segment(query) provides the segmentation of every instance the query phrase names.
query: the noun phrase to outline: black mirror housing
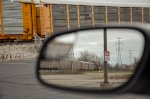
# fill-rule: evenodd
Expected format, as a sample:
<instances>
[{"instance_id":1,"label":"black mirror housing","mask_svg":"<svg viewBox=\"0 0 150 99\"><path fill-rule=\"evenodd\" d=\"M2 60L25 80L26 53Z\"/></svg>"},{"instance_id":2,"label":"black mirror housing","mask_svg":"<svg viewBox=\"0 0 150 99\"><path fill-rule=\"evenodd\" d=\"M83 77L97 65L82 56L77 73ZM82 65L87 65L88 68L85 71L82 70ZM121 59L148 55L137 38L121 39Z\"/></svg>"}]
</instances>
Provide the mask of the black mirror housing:
<instances>
[{"instance_id":1,"label":"black mirror housing","mask_svg":"<svg viewBox=\"0 0 150 99\"><path fill-rule=\"evenodd\" d=\"M105 26L93 27L78 29L73 30L65 32L57 33L49 37L44 43L41 49L37 62L36 72L37 78L39 81L39 82L48 87L51 88L67 91L72 92L82 93L91 94L106 94L131 93L143 93L139 91L145 85L141 85L141 83L136 81L139 81L139 79L143 79L143 83L147 81L145 80L147 79L141 78L143 74L142 73L146 67L149 59L149 55L150 45L149 46L150 39L150 35L148 30L138 26L133 26L123 25L117 26L119 25L113 25L109 26ZM139 32L143 35L144 39L144 43L143 50L140 60L137 65L133 75L131 76L129 80L120 86L118 87L106 90L100 89L95 89L81 88L61 86L57 85L58 84L49 83L43 80L41 76L40 77L41 71L41 66L40 68L41 62L42 60L49 61L53 61L59 59L63 59L64 57L71 48L69 47L73 46L74 42L74 39L70 41L67 45L62 45L65 46L65 49L62 48L61 50L56 51L55 56L53 55L55 50L56 50L61 48L56 47L56 49L53 47L55 46L50 47L51 51L47 53L47 46L53 41L57 41L53 39L55 39L61 36L65 35L76 34L76 33L81 34L80 32L83 31L90 31L97 30L100 29L104 30L104 32L108 29L112 29L110 30L116 29L120 29L118 30L124 29L128 29L135 30ZM60 39L58 40L62 42L67 42L63 40L65 39ZM58 43L59 42L52 43L56 45L56 44L60 46ZM53 71L57 69L56 68L54 69L53 67ZM104 49L106 49L106 46L104 46ZM64 53L58 53L62 51ZM46 70L46 68L42 69L45 70ZM104 72L104 76L106 76L105 74ZM46 56L47 54L48 56L48 57ZM52 69L51 67L50 71ZM137 86L139 87L134 87ZM106 34L104 33L104 35ZM70 36L69 38L71 38ZM66 49L67 47L67 51ZM105 43L105 40L104 41ZM105 59L104 60L105 62ZM107 84L107 81L106 82Z\"/></svg>"}]
</instances>

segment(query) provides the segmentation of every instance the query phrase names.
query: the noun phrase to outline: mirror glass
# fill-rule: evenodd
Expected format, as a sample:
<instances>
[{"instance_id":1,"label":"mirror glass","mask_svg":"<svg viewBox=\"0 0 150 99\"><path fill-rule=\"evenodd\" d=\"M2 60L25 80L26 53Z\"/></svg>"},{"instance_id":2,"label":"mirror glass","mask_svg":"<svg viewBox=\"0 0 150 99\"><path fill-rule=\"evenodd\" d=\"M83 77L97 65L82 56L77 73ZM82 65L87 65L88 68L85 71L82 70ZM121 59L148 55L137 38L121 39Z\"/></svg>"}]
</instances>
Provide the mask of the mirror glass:
<instances>
[{"instance_id":1,"label":"mirror glass","mask_svg":"<svg viewBox=\"0 0 150 99\"><path fill-rule=\"evenodd\" d=\"M44 56L44 58L40 60L39 77L45 82L49 84L52 84L60 86L77 88L104 89L110 89L114 88L119 87L123 84L128 81L133 74L142 56L145 42L143 41L145 40L143 34L136 30L130 29L119 29L121 28L115 29L110 28L112 29L106 28L108 29L101 29L87 30L81 31L74 33L62 35L55 38L47 44L47 45L44 52L43 50Z\"/></svg>"}]
</instances>

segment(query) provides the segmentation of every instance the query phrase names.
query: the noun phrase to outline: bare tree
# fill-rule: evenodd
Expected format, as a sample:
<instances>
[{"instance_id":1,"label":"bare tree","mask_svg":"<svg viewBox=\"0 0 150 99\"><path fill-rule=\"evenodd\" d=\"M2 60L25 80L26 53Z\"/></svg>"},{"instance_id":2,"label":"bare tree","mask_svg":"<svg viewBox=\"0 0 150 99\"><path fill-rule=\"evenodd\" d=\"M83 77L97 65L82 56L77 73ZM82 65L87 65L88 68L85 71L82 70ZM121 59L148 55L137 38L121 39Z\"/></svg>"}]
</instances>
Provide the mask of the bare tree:
<instances>
[{"instance_id":1,"label":"bare tree","mask_svg":"<svg viewBox=\"0 0 150 99\"><path fill-rule=\"evenodd\" d=\"M134 68L138 65L138 64L140 60L136 57L134 57L133 69Z\"/></svg>"},{"instance_id":2,"label":"bare tree","mask_svg":"<svg viewBox=\"0 0 150 99\"><path fill-rule=\"evenodd\" d=\"M80 55L81 56L77 59L80 61L89 62L94 63L96 69L100 68L98 67L103 67L100 65L104 62L101 62L102 59L93 53L90 53L87 51L83 52L81 52Z\"/></svg>"}]
</instances>

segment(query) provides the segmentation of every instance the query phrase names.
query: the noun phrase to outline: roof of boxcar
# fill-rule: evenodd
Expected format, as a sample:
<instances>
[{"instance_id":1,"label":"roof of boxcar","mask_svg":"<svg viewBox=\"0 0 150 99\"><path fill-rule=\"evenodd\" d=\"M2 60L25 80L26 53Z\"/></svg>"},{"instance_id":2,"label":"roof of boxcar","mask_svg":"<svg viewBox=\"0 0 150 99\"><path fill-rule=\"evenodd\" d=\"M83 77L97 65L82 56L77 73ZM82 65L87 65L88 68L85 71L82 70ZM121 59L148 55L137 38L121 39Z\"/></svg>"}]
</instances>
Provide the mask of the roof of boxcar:
<instances>
[{"instance_id":1,"label":"roof of boxcar","mask_svg":"<svg viewBox=\"0 0 150 99\"><path fill-rule=\"evenodd\" d=\"M38 3L53 4L63 4L78 5L86 5L101 6L112 6L127 7L150 7L150 0L13 0L16 1L20 1L29 2L33 1L34 3Z\"/></svg>"}]
</instances>

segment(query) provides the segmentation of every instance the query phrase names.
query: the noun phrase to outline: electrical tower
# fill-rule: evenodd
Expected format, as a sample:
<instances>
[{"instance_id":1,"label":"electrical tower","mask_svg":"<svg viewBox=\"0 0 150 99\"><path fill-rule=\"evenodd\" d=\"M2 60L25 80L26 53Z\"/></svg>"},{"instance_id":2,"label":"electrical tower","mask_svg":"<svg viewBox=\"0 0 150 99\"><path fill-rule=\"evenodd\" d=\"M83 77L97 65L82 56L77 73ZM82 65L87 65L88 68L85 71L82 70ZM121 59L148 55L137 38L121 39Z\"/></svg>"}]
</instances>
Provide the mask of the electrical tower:
<instances>
[{"instance_id":1,"label":"electrical tower","mask_svg":"<svg viewBox=\"0 0 150 99\"><path fill-rule=\"evenodd\" d=\"M74 59L74 55L73 46L69 53L67 57L67 59L72 60Z\"/></svg>"},{"instance_id":2,"label":"electrical tower","mask_svg":"<svg viewBox=\"0 0 150 99\"><path fill-rule=\"evenodd\" d=\"M132 63L132 50L129 50L129 65L132 65L133 61Z\"/></svg>"},{"instance_id":3,"label":"electrical tower","mask_svg":"<svg viewBox=\"0 0 150 99\"><path fill-rule=\"evenodd\" d=\"M124 43L122 42L122 38L120 37L118 37L116 41L116 45L117 55L117 66L121 67L122 70L122 54L121 53L123 50Z\"/></svg>"}]
</instances>

